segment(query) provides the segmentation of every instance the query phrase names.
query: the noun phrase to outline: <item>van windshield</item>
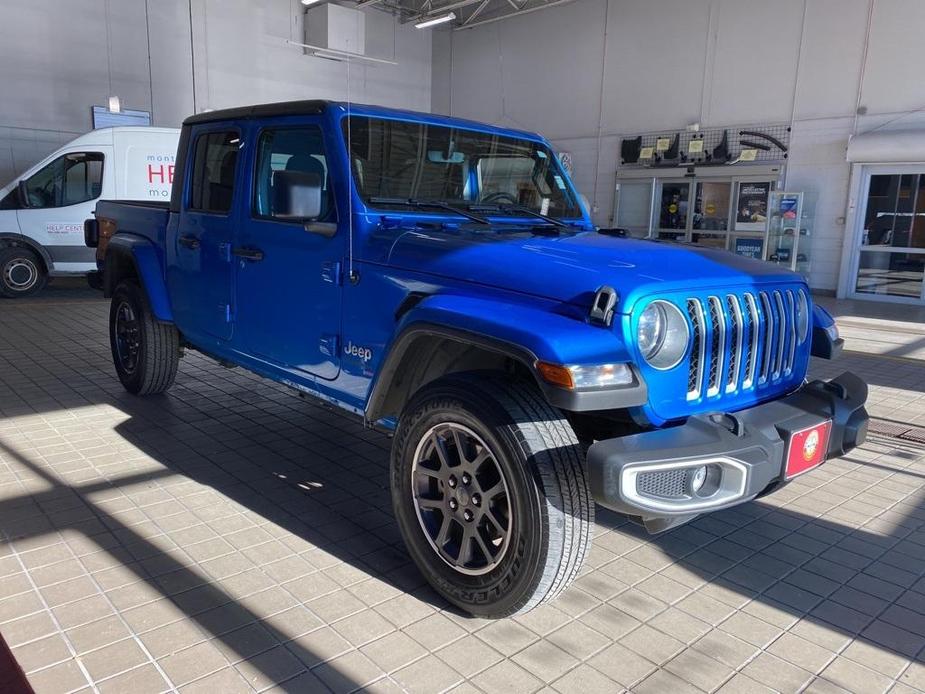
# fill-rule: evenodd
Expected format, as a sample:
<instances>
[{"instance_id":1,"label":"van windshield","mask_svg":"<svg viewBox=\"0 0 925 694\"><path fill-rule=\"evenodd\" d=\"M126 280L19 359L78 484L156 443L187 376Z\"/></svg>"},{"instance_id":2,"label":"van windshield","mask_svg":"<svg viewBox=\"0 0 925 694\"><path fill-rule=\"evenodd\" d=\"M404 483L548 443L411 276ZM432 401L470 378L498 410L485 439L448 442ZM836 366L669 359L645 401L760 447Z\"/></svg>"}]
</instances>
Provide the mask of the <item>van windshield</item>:
<instances>
[{"instance_id":1,"label":"van windshield","mask_svg":"<svg viewBox=\"0 0 925 694\"><path fill-rule=\"evenodd\" d=\"M399 204L403 201L438 202L490 214L496 211L517 214L527 211L555 218L581 218L581 211L549 148L535 141L470 130L416 122L352 116L343 120L343 133L348 145L357 190L365 202L377 205L385 203Z\"/></svg>"}]
</instances>

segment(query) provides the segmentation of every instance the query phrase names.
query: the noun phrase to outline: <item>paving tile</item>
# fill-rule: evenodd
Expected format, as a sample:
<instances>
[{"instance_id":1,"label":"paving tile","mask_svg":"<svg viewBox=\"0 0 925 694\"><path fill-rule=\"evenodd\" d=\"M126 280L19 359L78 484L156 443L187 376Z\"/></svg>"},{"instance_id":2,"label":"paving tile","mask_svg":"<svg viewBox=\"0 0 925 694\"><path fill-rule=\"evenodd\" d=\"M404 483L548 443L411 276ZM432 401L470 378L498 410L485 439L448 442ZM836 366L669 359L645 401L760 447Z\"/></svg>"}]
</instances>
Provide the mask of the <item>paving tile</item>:
<instances>
[{"instance_id":1,"label":"paving tile","mask_svg":"<svg viewBox=\"0 0 925 694\"><path fill-rule=\"evenodd\" d=\"M12 647L50 635L58 631L48 612L42 611L3 624L0 630L8 646Z\"/></svg>"},{"instance_id":2,"label":"paving tile","mask_svg":"<svg viewBox=\"0 0 925 694\"><path fill-rule=\"evenodd\" d=\"M692 648L709 656L734 669L738 669L755 655L759 651L756 646L733 636L719 629L714 629L693 644Z\"/></svg>"},{"instance_id":3,"label":"paving tile","mask_svg":"<svg viewBox=\"0 0 925 694\"><path fill-rule=\"evenodd\" d=\"M403 632L394 631L361 647L360 651L385 672L392 672L427 654L429 650ZM495 652L474 636L466 636L446 648L454 659L460 662L479 661L487 656L492 656ZM441 651L437 651L437 655L443 658ZM468 674L462 670L463 674Z\"/></svg>"},{"instance_id":4,"label":"paving tile","mask_svg":"<svg viewBox=\"0 0 925 694\"><path fill-rule=\"evenodd\" d=\"M125 639L91 652L83 654L80 658L93 680L100 680L133 668L148 661L148 657L133 639Z\"/></svg>"},{"instance_id":5,"label":"paving tile","mask_svg":"<svg viewBox=\"0 0 925 694\"><path fill-rule=\"evenodd\" d=\"M370 659L358 651L352 651L316 667L312 673L321 680L332 692L346 694L363 687L380 678L386 674Z\"/></svg>"},{"instance_id":6,"label":"paving tile","mask_svg":"<svg viewBox=\"0 0 925 694\"><path fill-rule=\"evenodd\" d=\"M769 646L766 651L790 663L813 673L818 673L835 657L834 653L818 645L790 633L784 633Z\"/></svg>"},{"instance_id":7,"label":"paving tile","mask_svg":"<svg viewBox=\"0 0 925 694\"><path fill-rule=\"evenodd\" d=\"M90 684L75 660L71 659L32 673L28 675L28 680L36 694L56 694L79 690Z\"/></svg>"},{"instance_id":8,"label":"paving tile","mask_svg":"<svg viewBox=\"0 0 925 694\"><path fill-rule=\"evenodd\" d=\"M58 633L12 648L13 655L25 673L28 674L35 670L69 659L72 655L64 640Z\"/></svg>"},{"instance_id":9,"label":"paving tile","mask_svg":"<svg viewBox=\"0 0 925 694\"><path fill-rule=\"evenodd\" d=\"M220 651L211 642L203 642L185 649L158 659L158 663L170 679L177 685L182 685L210 674L228 666L229 664Z\"/></svg>"},{"instance_id":10,"label":"paving tile","mask_svg":"<svg viewBox=\"0 0 925 694\"><path fill-rule=\"evenodd\" d=\"M892 680L888 677L869 669L846 658L838 657L821 673L822 677L850 691L872 692L885 692L892 684Z\"/></svg>"},{"instance_id":11,"label":"paving tile","mask_svg":"<svg viewBox=\"0 0 925 694\"><path fill-rule=\"evenodd\" d=\"M504 655L509 656L521 650L538 639L538 636L526 628L511 620L498 620L477 631L477 636ZM575 623L571 623L567 626L553 633L553 639L562 634L565 630L572 629L569 633L573 638L577 638ZM581 631L581 627L577 627L577 631Z\"/></svg>"},{"instance_id":12,"label":"paving tile","mask_svg":"<svg viewBox=\"0 0 925 694\"><path fill-rule=\"evenodd\" d=\"M223 694L249 694L254 691L241 674L231 667L226 667L218 671L206 676L180 688L181 694L214 694L219 691Z\"/></svg>"},{"instance_id":13,"label":"paving tile","mask_svg":"<svg viewBox=\"0 0 925 694\"><path fill-rule=\"evenodd\" d=\"M554 689L564 694L579 691L585 694L611 694L614 690L614 684L610 679L600 672L587 664L581 664L553 683Z\"/></svg>"},{"instance_id":14,"label":"paving tile","mask_svg":"<svg viewBox=\"0 0 925 694\"><path fill-rule=\"evenodd\" d=\"M634 687L633 691L638 694L663 694L670 691L674 694L693 694L700 691L694 686L666 670L662 669L655 672L642 682Z\"/></svg>"},{"instance_id":15,"label":"paving tile","mask_svg":"<svg viewBox=\"0 0 925 694\"><path fill-rule=\"evenodd\" d=\"M121 640L130 637L131 633L122 621L115 614L103 619L67 631L66 635L78 654L84 653Z\"/></svg>"},{"instance_id":16,"label":"paving tile","mask_svg":"<svg viewBox=\"0 0 925 694\"><path fill-rule=\"evenodd\" d=\"M116 676L98 683L99 691L103 694L123 694L127 692L160 692L169 690L170 685L152 663L148 663L134 668Z\"/></svg>"},{"instance_id":17,"label":"paving tile","mask_svg":"<svg viewBox=\"0 0 925 694\"><path fill-rule=\"evenodd\" d=\"M434 655L429 655L397 671L391 676L404 690L413 693L426 693L445 690L461 681L462 676Z\"/></svg>"},{"instance_id":18,"label":"paving tile","mask_svg":"<svg viewBox=\"0 0 925 694\"><path fill-rule=\"evenodd\" d=\"M796 692L812 679L812 673L784 661L769 653L762 652L740 671L745 675L773 689L783 692Z\"/></svg>"},{"instance_id":19,"label":"paving tile","mask_svg":"<svg viewBox=\"0 0 925 694\"><path fill-rule=\"evenodd\" d=\"M549 641L541 640L529 646L515 655L511 659L530 673L547 683L552 682L579 663L577 659Z\"/></svg>"},{"instance_id":20,"label":"paving tile","mask_svg":"<svg viewBox=\"0 0 925 694\"><path fill-rule=\"evenodd\" d=\"M621 644L638 654L658 664L662 664L670 659L684 647L683 643L649 626L644 624L621 640Z\"/></svg>"},{"instance_id":21,"label":"paving tile","mask_svg":"<svg viewBox=\"0 0 925 694\"><path fill-rule=\"evenodd\" d=\"M585 660L606 647L610 642L608 638L593 629L578 622L572 622L545 637L547 640L580 660Z\"/></svg>"},{"instance_id":22,"label":"paving tile","mask_svg":"<svg viewBox=\"0 0 925 694\"><path fill-rule=\"evenodd\" d=\"M543 682L520 666L509 660L503 660L472 678L472 683L484 691L495 692L509 692L513 694L525 694L536 691L542 686ZM405 684L400 679L400 683Z\"/></svg>"}]
</instances>

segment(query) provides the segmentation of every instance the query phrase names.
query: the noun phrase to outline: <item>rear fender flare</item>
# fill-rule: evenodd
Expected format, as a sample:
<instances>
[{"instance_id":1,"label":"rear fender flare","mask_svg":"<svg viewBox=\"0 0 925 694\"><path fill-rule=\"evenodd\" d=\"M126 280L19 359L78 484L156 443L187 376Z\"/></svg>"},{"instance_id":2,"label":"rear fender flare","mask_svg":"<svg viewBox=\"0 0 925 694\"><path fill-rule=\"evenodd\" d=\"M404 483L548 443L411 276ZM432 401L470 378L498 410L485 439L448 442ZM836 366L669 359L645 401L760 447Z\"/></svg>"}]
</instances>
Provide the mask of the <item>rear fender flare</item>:
<instances>
[{"instance_id":1,"label":"rear fender flare","mask_svg":"<svg viewBox=\"0 0 925 694\"><path fill-rule=\"evenodd\" d=\"M129 234L117 234L111 238L107 247L104 269L104 294L110 297L117 283L129 276L136 276L146 293L155 318L162 322L174 322L166 286L162 271L162 263L153 244L145 238Z\"/></svg>"}]
</instances>

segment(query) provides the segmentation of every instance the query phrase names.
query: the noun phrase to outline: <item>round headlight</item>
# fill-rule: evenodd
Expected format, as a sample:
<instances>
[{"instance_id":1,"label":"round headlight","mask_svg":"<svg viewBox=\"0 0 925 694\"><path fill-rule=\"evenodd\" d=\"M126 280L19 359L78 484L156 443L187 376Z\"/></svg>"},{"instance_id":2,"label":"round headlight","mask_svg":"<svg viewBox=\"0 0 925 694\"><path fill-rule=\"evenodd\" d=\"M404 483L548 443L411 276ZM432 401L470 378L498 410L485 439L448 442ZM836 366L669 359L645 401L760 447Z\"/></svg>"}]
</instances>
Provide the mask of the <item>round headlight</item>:
<instances>
[{"instance_id":1,"label":"round headlight","mask_svg":"<svg viewBox=\"0 0 925 694\"><path fill-rule=\"evenodd\" d=\"M656 300L649 304L640 317L637 327L637 344L642 355L652 367L662 370L673 368L682 360L687 349L689 340L688 325L680 310L674 305L664 301Z\"/></svg>"},{"instance_id":2,"label":"round headlight","mask_svg":"<svg viewBox=\"0 0 925 694\"><path fill-rule=\"evenodd\" d=\"M806 295L802 289L798 293L796 309L796 320L798 337L798 341L801 343L806 339L808 332L810 316L808 303Z\"/></svg>"}]
</instances>

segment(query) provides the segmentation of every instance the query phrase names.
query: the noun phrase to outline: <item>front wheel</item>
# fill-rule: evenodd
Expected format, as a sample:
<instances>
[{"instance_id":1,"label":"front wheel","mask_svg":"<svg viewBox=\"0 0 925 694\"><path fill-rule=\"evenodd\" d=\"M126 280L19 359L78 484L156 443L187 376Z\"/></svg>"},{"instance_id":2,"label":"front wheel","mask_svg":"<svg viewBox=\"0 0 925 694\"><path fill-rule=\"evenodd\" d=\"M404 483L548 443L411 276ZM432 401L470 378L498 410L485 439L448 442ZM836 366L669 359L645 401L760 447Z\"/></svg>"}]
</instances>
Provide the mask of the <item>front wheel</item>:
<instances>
[{"instance_id":1,"label":"front wheel","mask_svg":"<svg viewBox=\"0 0 925 694\"><path fill-rule=\"evenodd\" d=\"M575 579L590 545L593 505L580 446L570 425L560 412L550 407L532 384L491 376L462 374L446 377L425 387L410 402L401 417L391 451L391 486L394 512L411 557L435 589L449 601L474 615L495 618L525 612L555 597Z\"/></svg>"},{"instance_id":2,"label":"front wheel","mask_svg":"<svg viewBox=\"0 0 925 694\"><path fill-rule=\"evenodd\" d=\"M119 283L113 292L110 311L110 338L113 361L118 376L124 387L133 394L144 395L165 392L173 383L177 372L179 356L179 335L174 325L156 321L144 292L138 284L130 279Z\"/></svg>"},{"instance_id":3,"label":"front wheel","mask_svg":"<svg viewBox=\"0 0 925 694\"><path fill-rule=\"evenodd\" d=\"M0 295L10 298L19 298L36 294L47 284L47 274L43 263L36 253L28 248L13 246L0 249Z\"/></svg>"}]
</instances>

